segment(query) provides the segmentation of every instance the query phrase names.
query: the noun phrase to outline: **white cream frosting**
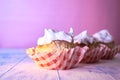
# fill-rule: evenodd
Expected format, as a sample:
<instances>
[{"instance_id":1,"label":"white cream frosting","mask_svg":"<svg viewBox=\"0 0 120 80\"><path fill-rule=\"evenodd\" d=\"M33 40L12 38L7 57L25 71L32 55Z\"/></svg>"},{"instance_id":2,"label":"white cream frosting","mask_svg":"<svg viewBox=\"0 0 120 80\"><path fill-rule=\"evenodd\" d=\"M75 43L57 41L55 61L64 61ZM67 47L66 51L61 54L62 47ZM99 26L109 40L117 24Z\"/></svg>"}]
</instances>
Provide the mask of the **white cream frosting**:
<instances>
[{"instance_id":1,"label":"white cream frosting","mask_svg":"<svg viewBox=\"0 0 120 80\"><path fill-rule=\"evenodd\" d=\"M76 36L74 38L74 43L81 43L88 44L88 42L92 44L95 40L92 36L90 36L86 30L80 33Z\"/></svg>"},{"instance_id":2,"label":"white cream frosting","mask_svg":"<svg viewBox=\"0 0 120 80\"><path fill-rule=\"evenodd\" d=\"M72 42L77 43L79 44L80 43L88 44L89 43L93 44L91 43L95 42L101 42L108 43L113 41L113 38L107 30L102 30L94 34L93 36L89 35L87 31L86 30L80 33L76 36L74 36L74 32L72 28L69 29L71 30L67 33L66 33L63 31L57 31L50 29L45 29L44 32L44 36L39 38L37 42L38 45L42 45L50 43L54 40L64 40L70 42L74 41Z\"/></svg>"},{"instance_id":3,"label":"white cream frosting","mask_svg":"<svg viewBox=\"0 0 120 80\"><path fill-rule=\"evenodd\" d=\"M63 32L65 31L57 31L50 29L45 29L44 34L44 36L39 38L37 42L38 45L42 45L50 43L54 40L64 40L70 42L72 42L73 30L74 29L70 28L70 32L68 33Z\"/></svg>"},{"instance_id":4,"label":"white cream frosting","mask_svg":"<svg viewBox=\"0 0 120 80\"><path fill-rule=\"evenodd\" d=\"M113 41L113 37L112 36L108 31L109 30L102 30L98 32L93 35L94 39L95 37L97 41L100 42L108 43Z\"/></svg>"}]
</instances>

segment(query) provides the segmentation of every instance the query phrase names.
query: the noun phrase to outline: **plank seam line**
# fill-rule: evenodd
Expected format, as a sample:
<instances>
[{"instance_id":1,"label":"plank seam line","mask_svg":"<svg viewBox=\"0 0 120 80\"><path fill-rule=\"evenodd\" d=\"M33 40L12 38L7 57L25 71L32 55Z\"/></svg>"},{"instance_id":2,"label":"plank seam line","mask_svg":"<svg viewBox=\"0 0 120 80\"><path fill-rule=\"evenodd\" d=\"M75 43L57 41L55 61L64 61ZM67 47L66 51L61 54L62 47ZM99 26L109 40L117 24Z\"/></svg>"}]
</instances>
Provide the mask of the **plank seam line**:
<instances>
[{"instance_id":1,"label":"plank seam line","mask_svg":"<svg viewBox=\"0 0 120 80\"><path fill-rule=\"evenodd\" d=\"M16 66L24 60L27 56L25 56L13 66L5 72L4 73L0 75L0 78L6 74L6 73L10 71Z\"/></svg>"},{"instance_id":2,"label":"plank seam line","mask_svg":"<svg viewBox=\"0 0 120 80\"><path fill-rule=\"evenodd\" d=\"M57 78L58 76L57 80L61 80L59 72L59 70L57 70Z\"/></svg>"}]
</instances>

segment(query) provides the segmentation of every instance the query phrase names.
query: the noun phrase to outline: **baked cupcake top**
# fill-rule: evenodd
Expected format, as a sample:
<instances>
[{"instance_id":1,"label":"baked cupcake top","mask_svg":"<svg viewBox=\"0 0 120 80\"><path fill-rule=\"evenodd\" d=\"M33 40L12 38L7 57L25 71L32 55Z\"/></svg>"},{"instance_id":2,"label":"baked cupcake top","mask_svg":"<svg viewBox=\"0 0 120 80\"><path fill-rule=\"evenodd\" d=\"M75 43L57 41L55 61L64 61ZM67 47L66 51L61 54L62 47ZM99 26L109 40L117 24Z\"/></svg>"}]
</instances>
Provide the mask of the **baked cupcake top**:
<instances>
[{"instance_id":1,"label":"baked cupcake top","mask_svg":"<svg viewBox=\"0 0 120 80\"><path fill-rule=\"evenodd\" d=\"M35 49L36 53L43 52L44 53L49 52L60 51L66 49L67 50L72 48L73 47L69 42L60 40L56 40L52 41L52 42L48 44L40 45L36 46L36 51Z\"/></svg>"}]
</instances>

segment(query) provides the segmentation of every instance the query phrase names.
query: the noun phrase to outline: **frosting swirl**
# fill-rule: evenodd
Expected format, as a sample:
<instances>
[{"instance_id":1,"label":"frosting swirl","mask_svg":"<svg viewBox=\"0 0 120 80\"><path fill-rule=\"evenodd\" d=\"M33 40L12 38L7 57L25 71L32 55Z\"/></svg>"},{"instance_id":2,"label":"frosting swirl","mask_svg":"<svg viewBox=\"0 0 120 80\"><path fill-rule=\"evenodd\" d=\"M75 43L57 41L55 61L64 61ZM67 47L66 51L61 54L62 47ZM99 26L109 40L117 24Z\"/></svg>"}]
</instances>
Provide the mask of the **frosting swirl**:
<instances>
[{"instance_id":1,"label":"frosting swirl","mask_svg":"<svg viewBox=\"0 0 120 80\"><path fill-rule=\"evenodd\" d=\"M95 37L97 41L100 42L108 43L113 41L113 37L112 36L108 31L109 30L102 30L98 32L93 35L94 39Z\"/></svg>"},{"instance_id":2,"label":"frosting swirl","mask_svg":"<svg viewBox=\"0 0 120 80\"><path fill-rule=\"evenodd\" d=\"M50 43L54 40L64 40L70 42L72 42L73 30L72 28L71 28L69 33L65 33L64 31L57 31L50 29L45 29L44 32L44 36L38 39L37 43L38 45L42 45Z\"/></svg>"},{"instance_id":3,"label":"frosting swirl","mask_svg":"<svg viewBox=\"0 0 120 80\"><path fill-rule=\"evenodd\" d=\"M91 36L90 36L86 30L80 33L76 36L74 38L74 43L78 43L78 44L82 43L86 44L91 43L91 44L96 40Z\"/></svg>"}]
</instances>

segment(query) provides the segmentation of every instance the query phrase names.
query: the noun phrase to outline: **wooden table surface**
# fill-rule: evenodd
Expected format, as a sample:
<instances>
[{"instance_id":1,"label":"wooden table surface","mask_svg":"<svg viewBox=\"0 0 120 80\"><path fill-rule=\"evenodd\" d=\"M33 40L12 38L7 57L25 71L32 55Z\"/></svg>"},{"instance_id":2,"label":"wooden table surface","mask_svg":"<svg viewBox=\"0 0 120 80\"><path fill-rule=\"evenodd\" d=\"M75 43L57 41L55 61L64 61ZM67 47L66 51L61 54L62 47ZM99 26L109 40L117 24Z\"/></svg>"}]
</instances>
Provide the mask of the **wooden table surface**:
<instances>
[{"instance_id":1,"label":"wooden table surface","mask_svg":"<svg viewBox=\"0 0 120 80\"><path fill-rule=\"evenodd\" d=\"M25 49L0 49L0 80L120 80L120 54L117 54L113 60L100 60L100 62L92 64L80 64L79 67L67 70L50 70L40 69L28 56L25 52Z\"/></svg>"}]
</instances>

